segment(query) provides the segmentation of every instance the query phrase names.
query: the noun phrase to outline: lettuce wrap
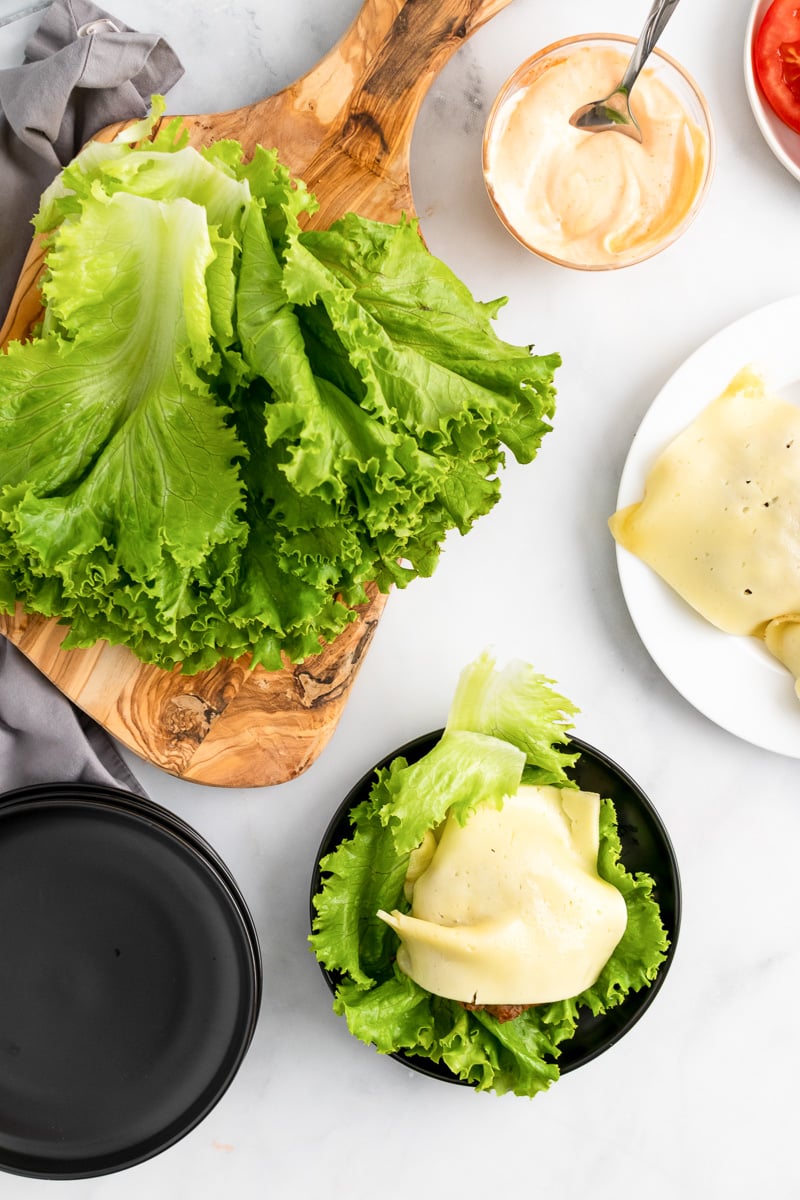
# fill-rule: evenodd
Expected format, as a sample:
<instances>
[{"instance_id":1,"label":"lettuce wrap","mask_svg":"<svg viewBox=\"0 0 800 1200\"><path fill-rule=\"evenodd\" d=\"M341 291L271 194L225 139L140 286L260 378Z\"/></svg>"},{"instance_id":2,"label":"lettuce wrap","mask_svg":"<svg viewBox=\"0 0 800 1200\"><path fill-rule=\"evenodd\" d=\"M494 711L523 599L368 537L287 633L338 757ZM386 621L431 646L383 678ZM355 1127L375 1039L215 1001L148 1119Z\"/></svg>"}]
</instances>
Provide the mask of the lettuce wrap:
<instances>
[{"instance_id":1,"label":"lettuce wrap","mask_svg":"<svg viewBox=\"0 0 800 1200\"><path fill-rule=\"evenodd\" d=\"M377 773L368 798L350 813L352 834L319 861L320 886L312 900L313 914L310 947L335 985L334 1011L346 1018L351 1034L383 1053L406 1055L443 1067L459 1080L478 1089L533 1097L560 1077L558 1061L564 1043L574 1036L582 1013L600 1015L623 1003L629 993L650 987L667 957L669 940L655 896L653 876L625 869L614 806L607 797L601 802L598 874L621 891L627 910L627 926L620 941L595 983L577 997L529 1007L513 1020L501 1021L488 1010L469 1011L458 1002L428 993L396 966L397 935L376 913L410 909L403 890L410 856L428 831L437 827L448 812L463 824L479 804L498 807L524 783L576 788L570 773L578 757L569 751L569 731L576 709L526 663L513 662L500 671L486 653L462 673L442 737L430 752L414 763L399 757Z\"/></svg>"}]
</instances>

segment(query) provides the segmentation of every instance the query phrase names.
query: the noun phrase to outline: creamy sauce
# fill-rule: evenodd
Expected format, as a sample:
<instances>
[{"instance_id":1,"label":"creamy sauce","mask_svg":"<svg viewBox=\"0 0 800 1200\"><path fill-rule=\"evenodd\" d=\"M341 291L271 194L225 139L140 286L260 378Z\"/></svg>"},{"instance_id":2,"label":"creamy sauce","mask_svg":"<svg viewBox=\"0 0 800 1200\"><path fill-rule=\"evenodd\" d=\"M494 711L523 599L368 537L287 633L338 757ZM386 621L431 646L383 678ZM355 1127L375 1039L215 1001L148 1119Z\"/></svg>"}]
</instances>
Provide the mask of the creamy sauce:
<instances>
[{"instance_id":1,"label":"creamy sauce","mask_svg":"<svg viewBox=\"0 0 800 1200\"><path fill-rule=\"evenodd\" d=\"M412 865L411 913L379 913L399 934L398 966L426 990L446 998L482 1004L529 1004L571 998L593 984L625 931L627 913L622 893L597 875L600 798L597 794L552 787L523 786L498 809L485 805L478 808L463 826L449 816L435 839L429 839Z\"/></svg>"},{"instance_id":2,"label":"creamy sauce","mask_svg":"<svg viewBox=\"0 0 800 1200\"><path fill-rule=\"evenodd\" d=\"M533 249L564 262L586 267L608 267L643 258L671 236L687 217L705 178L709 149L707 136L690 118L675 94L648 68L642 72L631 95L632 108L642 130L643 143L616 132L590 133L572 128L568 119L586 101L608 94L620 82L627 56L612 48L585 46L543 64L541 72L505 102L497 114L486 152L487 182L497 204L519 238Z\"/></svg>"},{"instance_id":3,"label":"creamy sauce","mask_svg":"<svg viewBox=\"0 0 800 1200\"><path fill-rule=\"evenodd\" d=\"M662 451L647 476L642 500L615 513L609 523L617 542L646 563L708 621L728 633L763 637L766 647L798 678L800 674L800 409L766 391L762 378L746 368Z\"/></svg>"}]
</instances>

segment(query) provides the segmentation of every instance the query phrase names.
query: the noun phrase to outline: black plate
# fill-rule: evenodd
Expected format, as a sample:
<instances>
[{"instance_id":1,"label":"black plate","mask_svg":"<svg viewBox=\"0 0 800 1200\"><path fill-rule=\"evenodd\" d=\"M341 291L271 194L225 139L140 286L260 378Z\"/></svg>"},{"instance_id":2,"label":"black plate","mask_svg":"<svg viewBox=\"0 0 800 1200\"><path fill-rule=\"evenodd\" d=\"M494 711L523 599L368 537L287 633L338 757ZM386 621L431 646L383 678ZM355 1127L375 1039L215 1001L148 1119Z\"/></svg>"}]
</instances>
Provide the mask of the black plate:
<instances>
[{"instance_id":1,"label":"black plate","mask_svg":"<svg viewBox=\"0 0 800 1200\"><path fill-rule=\"evenodd\" d=\"M611 1047L632 1028L652 1003L664 981L675 952L681 918L681 892L677 860L668 834L652 803L632 778L604 754L577 738L572 738L564 749L581 754L576 766L569 773L582 790L596 792L614 802L622 848L621 860L630 873L646 872L655 880L654 896L660 906L661 918L671 945L651 987L630 994L620 1005L597 1017L583 1009L574 1037L563 1044L558 1061L561 1074L578 1069ZM397 756L413 763L428 753L442 736L442 729L420 736L385 757L356 784L336 811L320 844L311 884L311 922L315 916L313 900L323 884L318 862L341 842L353 836L348 814L369 795L377 770L387 767ZM425 1075L465 1086L472 1086L452 1073L446 1066L402 1051L389 1056ZM335 991L338 975L320 967L331 991Z\"/></svg>"},{"instance_id":2,"label":"black plate","mask_svg":"<svg viewBox=\"0 0 800 1200\"><path fill-rule=\"evenodd\" d=\"M230 1084L250 1043L261 1002L261 962L254 924L232 877L214 851L187 824L150 801L111 787L66 784L29 787L0 796L0 1167L13 1173L51 1179L74 1179L106 1174L148 1159L179 1140L206 1115Z\"/></svg>"}]
</instances>

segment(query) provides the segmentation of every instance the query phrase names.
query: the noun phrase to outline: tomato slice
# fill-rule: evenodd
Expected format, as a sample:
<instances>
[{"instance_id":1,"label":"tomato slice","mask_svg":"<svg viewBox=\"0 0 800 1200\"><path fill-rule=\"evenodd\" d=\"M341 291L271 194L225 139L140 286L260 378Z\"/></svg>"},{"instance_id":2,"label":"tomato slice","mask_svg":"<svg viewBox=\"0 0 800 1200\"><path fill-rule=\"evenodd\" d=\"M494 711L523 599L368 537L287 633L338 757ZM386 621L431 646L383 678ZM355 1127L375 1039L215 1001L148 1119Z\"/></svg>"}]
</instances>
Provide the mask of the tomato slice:
<instances>
[{"instance_id":1,"label":"tomato slice","mask_svg":"<svg viewBox=\"0 0 800 1200\"><path fill-rule=\"evenodd\" d=\"M800 134L800 0L773 0L760 25L753 45L753 63L757 79L768 103L780 120L790 128Z\"/></svg>"}]
</instances>

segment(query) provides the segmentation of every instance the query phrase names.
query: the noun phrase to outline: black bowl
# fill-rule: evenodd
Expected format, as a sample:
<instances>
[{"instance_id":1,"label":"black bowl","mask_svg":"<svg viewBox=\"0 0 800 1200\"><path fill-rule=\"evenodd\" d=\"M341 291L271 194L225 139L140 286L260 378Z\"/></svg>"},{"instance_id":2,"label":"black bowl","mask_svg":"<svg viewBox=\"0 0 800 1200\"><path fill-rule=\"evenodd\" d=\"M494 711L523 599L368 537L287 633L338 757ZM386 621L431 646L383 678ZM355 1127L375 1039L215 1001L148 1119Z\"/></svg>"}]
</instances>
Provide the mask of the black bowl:
<instances>
[{"instance_id":1,"label":"black bowl","mask_svg":"<svg viewBox=\"0 0 800 1200\"><path fill-rule=\"evenodd\" d=\"M659 905L662 921L670 942L667 955L650 987L629 994L621 1004L596 1017L583 1009L573 1037L562 1044L558 1062L561 1075L577 1069L609 1049L632 1028L650 1006L662 986L674 956L681 920L681 893L678 866L673 846L659 815L643 791L628 774L604 754L577 738L571 738L564 750L581 755L575 766L568 772L582 790L596 792L614 802L622 850L621 860L630 873L645 872L655 880L653 894ZM348 815L369 795L377 772L402 755L410 764L426 755L443 735L441 729L416 738L385 757L353 787L335 813L321 841L312 878L310 911L312 927L315 915L313 900L320 890L323 880L318 861L353 834ZM445 1065L401 1051L388 1056L429 1077L465 1086L473 1086L452 1073ZM331 992L335 991L340 977L320 966Z\"/></svg>"},{"instance_id":2,"label":"black bowl","mask_svg":"<svg viewBox=\"0 0 800 1200\"><path fill-rule=\"evenodd\" d=\"M148 1159L178 1141L210 1111L233 1080L252 1038L261 998L261 962L255 927L232 876L211 847L190 826L147 799L111 787L81 784L55 784L23 788L0 796L0 1168L16 1174L52 1179L74 1179L108 1174Z\"/></svg>"}]
</instances>

